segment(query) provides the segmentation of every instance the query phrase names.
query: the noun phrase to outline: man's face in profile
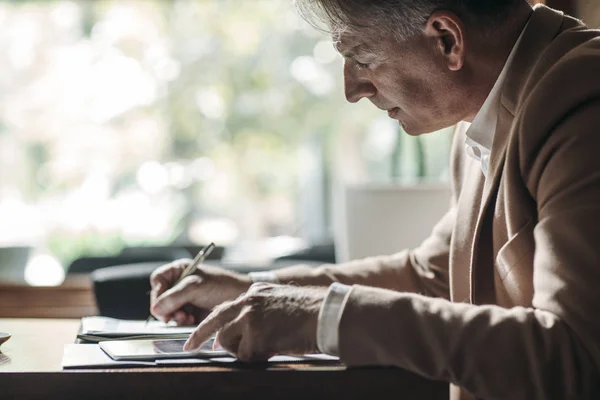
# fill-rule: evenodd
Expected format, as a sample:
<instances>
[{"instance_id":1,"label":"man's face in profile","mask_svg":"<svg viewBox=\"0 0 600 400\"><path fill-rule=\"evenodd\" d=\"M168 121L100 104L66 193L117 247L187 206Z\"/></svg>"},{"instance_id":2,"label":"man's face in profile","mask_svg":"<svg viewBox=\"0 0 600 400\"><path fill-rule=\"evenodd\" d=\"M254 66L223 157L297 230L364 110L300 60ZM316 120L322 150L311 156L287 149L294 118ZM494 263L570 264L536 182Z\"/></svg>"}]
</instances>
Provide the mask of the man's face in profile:
<instances>
[{"instance_id":1,"label":"man's face in profile","mask_svg":"<svg viewBox=\"0 0 600 400\"><path fill-rule=\"evenodd\" d=\"M373 38L365 27L365 32L341 33L334 40L335 47L344 57L344 74L345 94L348 101L353 103L365 97L379 108L388 112L390 118L396 119L409 135L418 135L441 129L457 123L460 118L452 110L453 95L454 91L450 73L445 67L442 58L437 52L435 46L425 35L418 35L403 41L399 41L393 38Z\"/></svg>"}]
</instances>

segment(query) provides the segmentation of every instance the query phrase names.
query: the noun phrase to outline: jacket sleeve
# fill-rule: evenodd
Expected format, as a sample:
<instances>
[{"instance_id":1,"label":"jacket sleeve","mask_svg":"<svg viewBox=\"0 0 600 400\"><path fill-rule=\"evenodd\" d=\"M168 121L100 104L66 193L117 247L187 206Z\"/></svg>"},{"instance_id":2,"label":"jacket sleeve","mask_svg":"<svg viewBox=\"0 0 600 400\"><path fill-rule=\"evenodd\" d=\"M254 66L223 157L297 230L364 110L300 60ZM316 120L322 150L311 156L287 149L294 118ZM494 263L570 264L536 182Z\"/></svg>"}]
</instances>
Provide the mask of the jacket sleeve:
<instances>
[{"instance_id":1,"label":"jacket sleeve","mask_svg":"<svg viewBox=\"0 0 600 400\"><path fill-rule=\"evenodd\" d=\"M452 194L450 209L435 226L430 236L417 248L404 250L392 255L380 256L334 265L327 264L317 268L305 266L295 266L273 271L280 283L292 283L300 285L329 285L334 282L352 285L357 284L388 289L396 291L418 293L433 297L449 298L449 255L451 238L456 216L456 204L464 168L464 156L465 126L459 125L454 133L450 166L452 173L451 190Z\"/></svg>"},{"instance_id":2,"label":"jacket sleeve","mask_svg":"<svg viewBox=\"0 0 600 400\"><path fill-rule=\"evenodd\" d=\"M436 226L430 236L417 248L413 250L404 250L392 255L380 256L338 264L327 264L316 268L299 265L273 271L279 282L302 285L314 285L327 286L334 282L338 282L346 284L358 284L389 289L397 291L420 293L430 296L449 298L448 271L450 234L453 226L455 212L452 208L441 220Z\"/></svg>"},{"instance_id":3,"label":"jacket sleeve","mask_svg":"<svg viewBox=\"0 0 600 400\"><path fill-rule=\"evenodd\" d=\"M358 286L353 287L342 314L339 331L340 358L349 365L392 365L402 367L430 378L448 380L466 389L477 397L488 399L582 399L599 398L600 334L600 100L596 99L573 108L539 143L536 156L529 157L524 181L538 205L538 221L534 229L535 250L533 279L534 295L531 308L505 308L452 303L445 300Z\"/></svg>"}]
</instances>

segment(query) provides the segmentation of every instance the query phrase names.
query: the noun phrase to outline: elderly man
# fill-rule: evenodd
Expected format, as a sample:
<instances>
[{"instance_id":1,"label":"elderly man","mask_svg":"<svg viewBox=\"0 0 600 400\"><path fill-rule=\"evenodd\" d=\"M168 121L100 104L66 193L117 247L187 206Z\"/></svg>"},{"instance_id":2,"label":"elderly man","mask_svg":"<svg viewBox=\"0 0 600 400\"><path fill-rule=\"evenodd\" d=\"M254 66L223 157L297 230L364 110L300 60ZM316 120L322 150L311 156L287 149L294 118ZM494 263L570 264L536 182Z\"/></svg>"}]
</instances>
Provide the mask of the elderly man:
<instances>
[{"instance_id":1,"label":"elderly man","mask_svg":"<svg viewBox=\"0 0 600 400\"><path fill-rule=\"evenodd\" d=\"M533 8L524 0L300 0L300 7L308 16L328 24L337 49L345 57L344 72L346 98L353 103L364 97L398 121L409 135L419 135L464 121L464 129L457 129L452 150L452 207L420 247L390 255L313 269L301 266L246 276L207 266L172 288L186 261L163 266L152 275L152 313L165 320L173 319L179 323L201 323L185 345L191 351L216 332L220 344L243 360L262 360L275 353L300 353L316 351L337 355L349 366L398 366L429 378L451 382L451 399L600 399L600 125L600 32L587 29L581 22L541 5Z\"/></svg>"}]
</instances>

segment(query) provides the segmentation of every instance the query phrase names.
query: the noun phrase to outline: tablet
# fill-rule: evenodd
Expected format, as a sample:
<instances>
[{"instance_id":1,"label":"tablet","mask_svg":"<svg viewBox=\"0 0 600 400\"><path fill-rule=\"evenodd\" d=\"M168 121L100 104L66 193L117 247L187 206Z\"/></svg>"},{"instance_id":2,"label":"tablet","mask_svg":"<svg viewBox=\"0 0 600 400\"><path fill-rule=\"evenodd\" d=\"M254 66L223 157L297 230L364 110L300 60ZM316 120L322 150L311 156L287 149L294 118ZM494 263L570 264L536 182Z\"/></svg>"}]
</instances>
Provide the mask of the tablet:
<instances>
[{"instance_id":1,"label":"tablet","mask_svg":"<svg viewBox=\"0 0 600 400\"><path fill-rule=\"evenodd\" d=\"M112 358L117 361L134 360L148 360L182 358L203 358L227 356L231 355L222 349L216 350L212 350L214 338L206 342L199 350L192 352L187 352L183 350L183 346L187 339L157 340L131 340L105 341L99 343L100 348Z\"/></svg>"}]
</instances>

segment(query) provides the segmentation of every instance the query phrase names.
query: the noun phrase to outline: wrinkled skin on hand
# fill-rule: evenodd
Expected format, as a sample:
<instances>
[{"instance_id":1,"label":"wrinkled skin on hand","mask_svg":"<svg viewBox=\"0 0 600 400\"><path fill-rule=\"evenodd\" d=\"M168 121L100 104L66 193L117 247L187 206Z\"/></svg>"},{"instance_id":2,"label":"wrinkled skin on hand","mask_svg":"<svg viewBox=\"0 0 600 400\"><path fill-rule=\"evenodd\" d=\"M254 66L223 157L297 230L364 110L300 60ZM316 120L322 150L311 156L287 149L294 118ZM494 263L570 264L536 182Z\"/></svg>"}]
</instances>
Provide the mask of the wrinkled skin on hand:
<instances>
[{"instance_id":1,"label":"wrinkled skin on hand","mask_svg":"<svg viewBox=\"0 0 600 400\"><path fill-rule=\"evenodd\" d=\"M257 283L252 285L248 291L234 300L221 304L203 321L199 325L189 338L184 347L185 351L192 351L197 349L216 332L215 348L220 344L224 349L238 357L241 361L252 362L266 361L275 354L302 354L318 352L316 337L318 317L321 305L327 292L327 288L278 285L263 283Z\"/></svg>"},{"instance_id":2,"label":"wrinkled skin on hand","mask_svg":"<svg viewBox=\"0 0 600 400\"><path fill-rule=\"evenodd\" d=\"M196 325L206 317L214 307L222 303L236 298L247 290L253 282L247 275L240 274L217 267L203 264L199 267L195 273L187 277L178 284L173 286L191 260L184 259L175 261L160 267L153 272L150 278L151 286L151 311L154 316L163 321L167 322L173 320L179 325Z\"/></svg>"}]
</instances>

